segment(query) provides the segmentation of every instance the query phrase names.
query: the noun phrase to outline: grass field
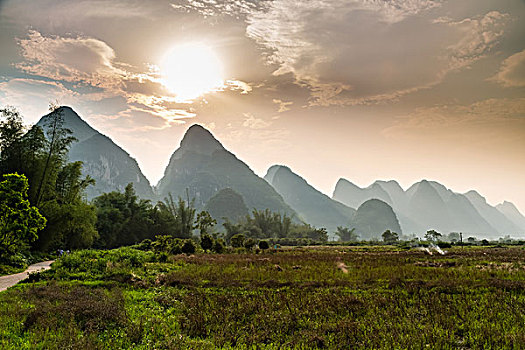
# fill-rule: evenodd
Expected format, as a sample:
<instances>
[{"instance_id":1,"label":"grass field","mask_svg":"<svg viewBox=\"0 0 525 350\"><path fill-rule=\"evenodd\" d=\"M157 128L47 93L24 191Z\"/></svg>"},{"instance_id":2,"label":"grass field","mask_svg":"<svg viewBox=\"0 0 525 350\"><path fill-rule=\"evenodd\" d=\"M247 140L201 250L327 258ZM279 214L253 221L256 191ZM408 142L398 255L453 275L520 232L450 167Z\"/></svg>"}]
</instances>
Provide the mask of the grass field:
<instances>
[{"instance_id":1,"label":"grass field","mask_svg":"<svg viewBox=\"0 0 525 350\"><path fill-rule=\"evenodd\" d=\"M324 247L285 249L260 253L199 254L170 256L163 263L154 252L125 248L109 251L80 251L59 259L52 270L31 277L30 281L0 294L0 349L48 348L109 349L131 348L136 349L299 349L318 348L343 349L525 349L525 250L520 247L459 247L450 249L445 255L429 254L419 249L403 250L393 247Z\"/></svg>"}]
</instances>

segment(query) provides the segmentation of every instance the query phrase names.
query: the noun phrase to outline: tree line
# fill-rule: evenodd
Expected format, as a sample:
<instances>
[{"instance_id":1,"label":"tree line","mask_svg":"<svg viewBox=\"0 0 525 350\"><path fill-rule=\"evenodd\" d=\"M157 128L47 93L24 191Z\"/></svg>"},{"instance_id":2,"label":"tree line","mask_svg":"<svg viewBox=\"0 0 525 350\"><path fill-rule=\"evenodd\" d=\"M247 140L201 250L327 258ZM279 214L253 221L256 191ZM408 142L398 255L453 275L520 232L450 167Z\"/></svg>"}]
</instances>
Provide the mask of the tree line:
<instances>
[{"instance_id":1,"label":"tree line","mask_svg":"<svg viewBox=\"0 0 525 350\"><path fill-rule=\"evenodd\" d=\"M266 210L256 210L237 222L226 221L223 225L225 232L219 234L216 222L207 211L197 212L191 200L175 199L170 195L157 203L137 197L131 183L121 192L116 191L103 194L88 202L85 194L87 187L96 184L91 177L82 175L82 162L69 162L68 157L69 149L76 140L72 131L65 127L63 112L58 106L52 105L42 127L35 125L25 127L21 114L13 107L0 108L0 205L2 215L0 223L0 262L7 262L13 255L36 251L50 252L59 249L78 249L92 247L103 249L135 244L144 240L154 240L159 234L181 239L191 238L197 231L206 246L207 237L212 237L215 243L220 238L224 244L231 244L232 237L237 236L232 242L237 245L242 235L242 245L264 238L287 238L326 241L329 236L324 228L317 229L306 224L294 222L291 217Z\"/></svg>"}]
</instances>

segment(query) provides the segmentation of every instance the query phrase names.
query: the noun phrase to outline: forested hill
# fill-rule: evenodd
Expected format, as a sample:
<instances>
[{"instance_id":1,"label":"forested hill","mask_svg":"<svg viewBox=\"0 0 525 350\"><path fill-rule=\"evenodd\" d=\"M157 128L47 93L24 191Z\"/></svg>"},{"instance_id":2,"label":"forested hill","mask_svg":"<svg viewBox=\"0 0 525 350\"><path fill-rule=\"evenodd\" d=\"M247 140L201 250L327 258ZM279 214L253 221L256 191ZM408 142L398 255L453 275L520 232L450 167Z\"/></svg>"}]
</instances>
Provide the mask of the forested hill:
<instances>
[{"instance_id":1,"label":"forested hill","mask_svg":"<svg viewBox=\"0 0 525 350\"><path fill-rule=\"evenodd\" d=\"M72 143L69 153L69 161L83 161L83 175L89 175L96 181L96 185L88 187L86 193L89 200L106 192L117 191L123 191L128 183L133 183L136 193L142 198L151 199L155 199L151 185L140 169L136 160L131 157L128 153L116 144L108 137L102 134L93 128L86 122L71 108L66 106L62 106L57 111L62 114L64 122L64 127L72 131L72 135L78 140ZM50 116L49 114L40 119L40 121L36 124L45 129L46 121Z\"/></svg>"}]
</instances>

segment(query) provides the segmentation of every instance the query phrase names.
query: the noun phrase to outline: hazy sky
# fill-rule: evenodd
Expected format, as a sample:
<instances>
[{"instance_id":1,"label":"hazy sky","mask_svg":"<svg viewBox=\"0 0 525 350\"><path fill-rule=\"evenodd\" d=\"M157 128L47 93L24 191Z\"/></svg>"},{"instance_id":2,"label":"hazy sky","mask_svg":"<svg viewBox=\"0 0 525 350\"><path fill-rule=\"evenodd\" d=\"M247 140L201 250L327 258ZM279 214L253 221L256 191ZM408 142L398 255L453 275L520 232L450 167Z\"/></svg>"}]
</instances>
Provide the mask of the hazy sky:
<instances>
[{"instance_id":1,"label":"hazy sky","mask_svg":"<svg viewBox=\"0 0 525 350\"><path fill-rule=\"evenodd\" d=\"M513 201L525 214L525 0L265 0L184 0L134 1L0 0L0 106L13 105L20 109L28 122L34 123L46 112L50 100L72 106L83 118L130 153L154 185L159 180L172 152L177 148L186 129L195 122L208 127L225 146L262 176L272 164L285 164L329 196L340 176L364 187L377 179L397 179L404 188L424 178L438 181L459 193L475 188L493 205L505 200Z\"/></svg>"}]
</instances>

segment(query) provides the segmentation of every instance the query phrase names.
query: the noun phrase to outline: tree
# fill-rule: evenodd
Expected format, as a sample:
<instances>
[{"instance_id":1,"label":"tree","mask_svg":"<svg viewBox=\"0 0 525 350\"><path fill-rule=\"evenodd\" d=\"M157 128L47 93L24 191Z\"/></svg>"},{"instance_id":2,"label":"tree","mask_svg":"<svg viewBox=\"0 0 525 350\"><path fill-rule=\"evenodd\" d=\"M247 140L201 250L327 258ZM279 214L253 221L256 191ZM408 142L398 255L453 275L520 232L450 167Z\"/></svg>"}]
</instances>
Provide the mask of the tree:
<instances>
[{"instance_id":1,"label":"tree","mask_svg":"<svg viewBox=\"0 0 525 350\"><path fill-rule=\"evenodd\" d=\"M274 216L275 234L277 238L283 238L288 237L292 225L292 221L290 217L286 215L287 214L282 215L279 213L275 213Z\"/></svg>"},{"instance_id":2,"label":"tree","mask_svg":"<svg viewBox=\"0 0 525 350\"><path fill-rule=\"evenodd\" d=\"M457 232L450 232L447 237L449 241L453 243L455 242L459 242L460 240L460 234Z\"/></svg>"},{"instance_id":3,"label":"tree","mask_svg":"<svg viewBox=\"0 0 525 350\"><path fill-rule=\"evenodd\" d=\"M158 232L155 223L154 210L149 200L138 199L131 183L126 186L124 193L118 192L113 192L107 193L95 198L93 202L97 209L97 222L96 226L100 236L95 245L100 248L110 248L137 243L147 238L151 239L156 234L165 232Z\"/></svg>"},{"instance_id":4,"label":"tree","mask_svg":"<svg viewBox=\"0 0 525 350\"><path fill-rule=\"evenodd\" d=\"M355 228L350 229L346 227L338 226L336 231L335 234L340 237L339 238L340 241L345 242L357 241L358 240L358 236L356 232L355 233Z\"/></svg>"},{"instance_id":5,"label":"tree","mask_svg":"<svg viewBox=\"0 0 525 350\"><path fill-rule=\"evenodd\" d=\"M12 174L3 175L0 185L0 258L5 261L11 256L17 252L22 252L28 249L30 243L38 239L37 232L45 227L46 223L46 219L41 215L36 207L31 206L29 201L27 200L28 182L24 175Z\"/></svg>"},{"instance_id":6,"label":"tree","mask_svg":"<svg viewBox=\"0 0 525 350\"><path fill-rule=\"evenodd\" d=\"M58 105L50 104L50 113L44 122L45 130L47 138L47 149L45 161L43 167L42 174L37 188L35 205L38 207L43 198L45 187L54 185L54 177L58 172L58 168L66 162L71 143L77 139L72 136L72 131L63 126L64 123L63 112Z\"/></svg>"},{"instance_id":7,"label":"tree","mask_svg":"<svg viewBox=\"0 0 525 350\"><path fill-rule=\"evenodd\" d=\"M442 234L434 230L430 230L426 232L425 237L427 240L432 241L437 241L441 236L442 238Z\"/></svg>"},{"instance_id":8,"label":"tree","mask_svg":"<svg viewBox=\"0 0 525 350\"><path fill-rule=\"evenodd\" d=\"M204 234L209 233L208 231L209 229L214 227L217 223L217 221L206 211L202 211L197 215L196 222L196 228L199 229L201 236Z\"/></svg>"},{"instance_id":9,"label":"tree","mask_svg":"<svg viewBox=\"0 0 525 350\"><path fill-rule=\"evenodd\" d=\"M391 232L390 230L386 230L382 235L383 241L388 244L391 244L397 242L399 239L399 237L397 233L395 232Z\"/></svg>"},{"instance_id":10,"label":"tree","mask_svg":"<svg viewBox=\"0 0 525 350\"><path fill-rule=\"evenodd\" d=\"M13 107L8 106L0 110L1 115L0 126L0 173L3 174L10 172L15 172L22 162L22 150L21 146L22 138L25 132L25 131L20 113Z\"/></svg>"},{"instance_id":11,"label":"tree","mask_svg":"<svg viewBox=\"0 0 525 350\"><path fill-rule=\"evenodd\" d=\"M225 218L225 222L223 224L224 229L225 227L226 233L226 242L230 242L232 237L243 232L243 225L240 223L232 223L229 219Z\"/></svg>"},{"instance_id":12,"label":"tree","mask_svg":"<svg viewBox=\"0 0 525 350\"><path fill-rule=\"evenodd\" d=\"M169 233L176 237L183 238L190 238L195 227L194 223L196 210L194 209L193 201L186 203L180 196L176 204L170 192L167 197L162 201L158 202L156 208L160 211L160 215L167 218L167 225L169 228ZM209 223L203 223L203 227L208 227Z\"/></svg>"}]
</instances>

